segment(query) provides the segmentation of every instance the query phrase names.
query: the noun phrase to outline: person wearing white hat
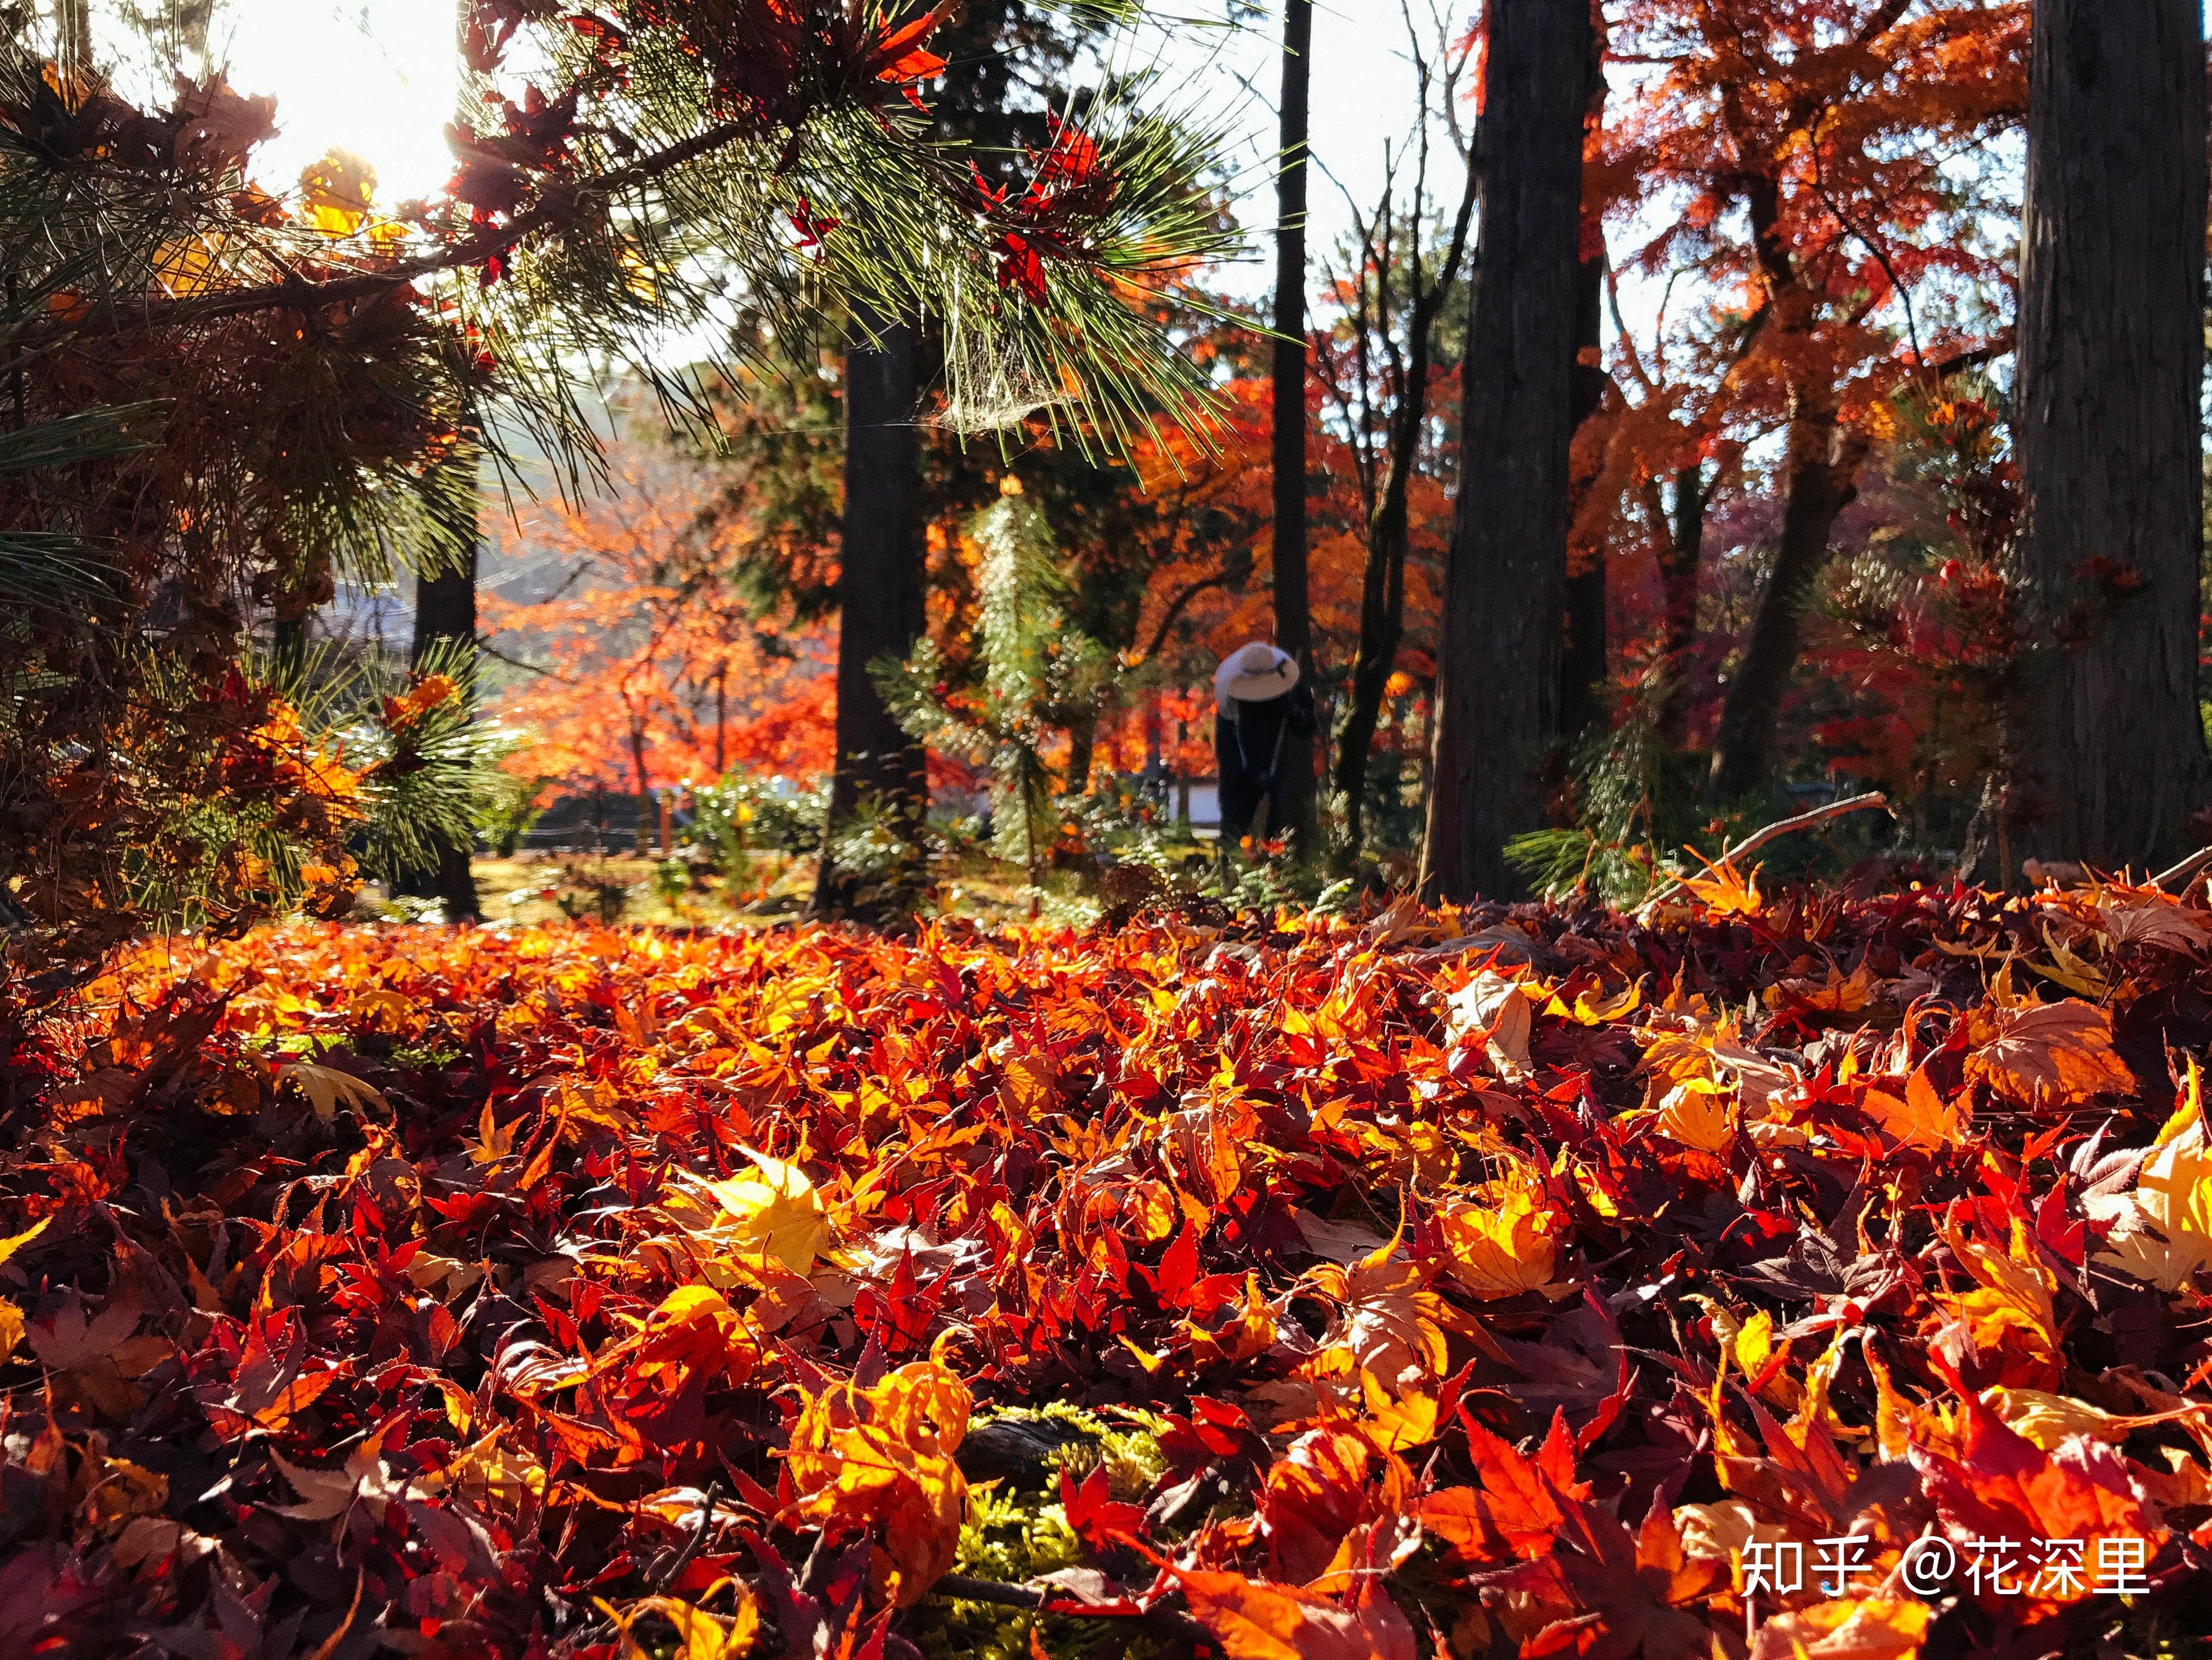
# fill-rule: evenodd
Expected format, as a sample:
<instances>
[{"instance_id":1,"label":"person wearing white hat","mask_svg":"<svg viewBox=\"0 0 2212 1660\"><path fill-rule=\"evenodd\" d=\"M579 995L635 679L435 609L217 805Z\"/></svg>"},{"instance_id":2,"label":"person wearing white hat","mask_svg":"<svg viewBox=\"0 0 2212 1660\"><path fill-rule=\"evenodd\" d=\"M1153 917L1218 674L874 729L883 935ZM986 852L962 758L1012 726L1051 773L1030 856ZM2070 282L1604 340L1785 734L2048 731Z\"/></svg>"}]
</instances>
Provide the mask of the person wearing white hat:
<instances>
[{"instance_id":1,"label":"person wearing white hat","mask_svg":"<svg viewBox=\"0 0 2212 1660\"><path fill-rule=\"evenodd\" d=\"M1239 648L1223 660L1213 679L1217 702L1216 747L1220 775L1221 838L1224 850L1249 835L1257 841L1285 822L1280 779L1286 742L1291 733L1310 734L1315 726L1310 690L1300 687L1300 666L1294 658L1269 643L1254 642Z\"/></svg>"}]
</instances>

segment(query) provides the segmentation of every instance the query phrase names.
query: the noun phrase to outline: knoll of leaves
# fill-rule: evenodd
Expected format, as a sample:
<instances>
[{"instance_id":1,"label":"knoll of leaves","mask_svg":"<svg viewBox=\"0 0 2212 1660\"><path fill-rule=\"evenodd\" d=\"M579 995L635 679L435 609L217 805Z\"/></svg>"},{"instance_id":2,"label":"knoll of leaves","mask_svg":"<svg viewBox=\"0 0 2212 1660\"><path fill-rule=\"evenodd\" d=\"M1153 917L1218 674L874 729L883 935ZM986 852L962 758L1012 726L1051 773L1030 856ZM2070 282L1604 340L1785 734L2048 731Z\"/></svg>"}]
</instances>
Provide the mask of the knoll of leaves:
<instances>
[{"instance_id":1,"label":"knoll of leaves","mask_svg":"<svg viewBox=\"0 0 2212 1660\"><path fill-rule=\"evenodd\" d=\"M2184 1653L2204 1634L2212 1524L2206 1282L2212 1201L2193 1061L2212 1040L2212 913L2144 889L1765 901L1726 880L1656 917L1544 909L981 936L947 927L903 941L828 930L693 939L580 928L457 932L295 927L120 971L82 1026L18 1045L0 1137L0 1649L58 1655L240 1657L1014 1654L1290 1657ZM1856 1570L1841 1596L1747 1588L1747 1560L1849 1535ZM2140 1554L2128 1600L2039 1572L2025 1546L2048 1538ZM1954 1583L1916 1596L1899 1567L1920 1537L1958 1547ZM2003 1540L2016 1560L1970 1583L1964 1564Z\"/></svg>"}]
</instances>

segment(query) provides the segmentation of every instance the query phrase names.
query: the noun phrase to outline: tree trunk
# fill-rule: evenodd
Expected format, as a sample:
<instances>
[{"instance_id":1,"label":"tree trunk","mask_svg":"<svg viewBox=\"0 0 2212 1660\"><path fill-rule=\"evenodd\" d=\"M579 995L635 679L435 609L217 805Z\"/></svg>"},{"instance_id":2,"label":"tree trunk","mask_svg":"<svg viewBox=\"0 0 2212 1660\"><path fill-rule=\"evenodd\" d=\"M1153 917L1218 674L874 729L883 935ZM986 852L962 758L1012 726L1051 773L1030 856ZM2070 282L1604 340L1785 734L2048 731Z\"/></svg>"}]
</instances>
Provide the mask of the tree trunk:
<instances>
[{"instance_id":1,"label":"tree trunk","mask_svg":"<svg viewBox=\"0 0 2212 1660\"><path fill-rule=\"evenodd\" d=\"M1273 344L1273 600L1277 647L1296 660L1310 685L1314 672L1308 567L1305 291L1312 0L1286 0L1281 82L1274 341ZM1298 853L1311 857L1316 844L1313 740L1291 734L1285 742L1279 775L1287 830Z\"/></svg>"},{"instance_id":2,"label":"tree trunk","mask_svg":"<svg viewBox=\"0 0 2212 1660\"><path fill-rule=\"evenodd\" d=\"M1566 587L1565 637L1563 648L1560 695L1562 731L1571 742L1605 719L1604 688L1608 671L1607 575L1603 545L1571 550ZM1596 248L1584 246L1577 277L1575 349L1571 378L1573 426L1576 432L1599 410L1611 380L1599 362L1605 267L1601 222L1587 227L1585 234L1601 240ZM1588 121L1602 122L1607 88L1603 70L1604 36L1593 28L1589 45ZM1589 486L1589 478L1575 481L1577 497Z\"/></svg>"},{"instance_id":3,"label":"tree trunk","mask_svg":"<svg viewBox=\"0 0 2212 1660\"><path fill-rule=\"evenodd\" d=\"M649 825L654 805L647 764L644 721L634 714L629 721L629 740L634 771L634 798L635 811L634 851L640 859L647 856L650 850Z\"/></svg>"},{"instance_id":4,"label":"tree trunk","mask_svg":"<svg viewBox=\"0 0 2212 1660\"><path fill-rule=\"evenodd\" d=\"M719 784L727 775L726 748L727 714L726 690L727 662L718 664L715 675L715 736L714 739L715 781Z\"/></svg>"},{"instance_id":5,"label":"tree trunk","mask_svg":"<svg viewBox=\"0 0 2212 1660\"><path fill-rule=\"evenodd\" d=\"M1364 842L1364 813L1370 756L1390 675L1402 640L1406 569L1410 541L1408 491L1426 414L1431 342L1417 302L1401 408L1394 412L1386 477L1366 538L1368 555L1364 575L1360 633L1346 716L1336 745L1336 786L1345 802L1346 838L1342 864L1346 873L1356 870ZM1439 281L1448 287L1449 277L1440 274Z\"/></svg>"},{"instance_id":6,"label":"tree trunk","mask_svg":"<svg viewBox=\"0 0 2212 1660\"><path fill-rule=\"evenodd\" d=\"M1663 605L1663 674L1666 681L1660 720L1661 736L1677 751L1686 745L1692 699L1690 679L1692 660L1698 638L1702 559L1708 485L1700 463L1676 471L1671 514L1659 497L1656 483L1651 487L1658 523L1666 538L1659 560Z\"/></svg>"},{"instance_id":7,"label":"tree trunk","mask_svg":"<svg viewBox=\"0 0 2212 1660\"><path fill-rule=\"evenodd\" d=\"M830 837L851 818L865 795L920 818L927 811L926 759L921 745L903 731L884 703L868 671L881 658L905 659L925 631L918 441L913 421L919 396L916 331L911 325L859 317L848 337L845 380L847 430L839 595L840 625L836 729L836 758L828 820ZM826 839L815 898L817 909L835 914L853 909L858 882L830 859Z\"/></svg>"},{"instance_id":8,"label":"tree trunk","mask_svg":"<svg viewBox=\"0 0 2212 1660\"><path fill-rule=\"evenodd\" d=\"M1522 885L1503 857L1507 841L1545 824L1546 793L1539 772L1560 737L1559 679L1565 599L1574 348L1590 10L1586 0L1508 0L1489 10L1488 86L1480 154L1480 228L1463 384L1463 465L1447 566L1432 773L1421 886L1431 899L1456 901L1516 892Z\"/></svg>"},{"instance_id":9,"label":"tree trunk","mask_svg":"<svg viewBox=\"0 0 2212 1660\"><path fill-rule=\"evenodd\" d=\"M309 656L311 611L303 609L296 616L277 616L273 623L272 664L279 681L289 694L297 696Z\"/></svg>"},{"instance_id":10,"label":"tree trunk","mask_svg":"<svg viewBox=\"0 0 2212 1660\"><path fill-rule=\"evenodd\" d=\"M417 576L411 656L417 664L440 642L460 642L470 649L469 671L459 694L471 708L477 697L473 652L477 636L477 581L479 549L472 508L467 524L453 526L463 544L454 563ZM465 843L441 845L436 870L425 873L418 886L441 901L447 922L480 921L481 907L471 866L472 848ZM471 458L464 463L474 482L473 452L465 452Z\"/></svg>"},{"instance_id":11,"label":"tree trunk","mask_svg":"<svg viewBox=\"0 0 2212 1660\"><path fill-rule=\"evenodd\" d=\"M477 584L481 543L477 520L478 453L473 445L464 446L448 463L465 475L466 509L442 527L447 534L451 561L416 577L410 660L418 665L441 642L458 642L465 648L465 677L459 690L465 707L474 712L477 696L476 650L478 636ZM472 869L472 844L440 843L435 869L420 874L408 887L416 896L437 898L447 923L481 921L481 903Z\"/></svg>"},{"instance_id":12,"label":"tree trunk","mask_svg":"<svg viewBox=\"0 0 2212 1660\"><path fill-rule=\"evenodd\" d=\"M1085 709L1069 725L1070 751L1065 787L1066 794L1078 795L1085 794L1094 762L1098 721L1096 709Z\"/></svg>"},{"instance_id":13,"label":"tree trunk","mask_svg":"<svg viewBox=\"0 0 2212 1660\"><path fill-rule=\"evenodd\" d=\"M1867 441L1862 433L1840 427L1833 408L1822 404L1803 409L1791 419L1784 477L1784 519L1774 568L1755 609L1753 625L1727 690L1711 768L1711 793L1719 802L1738 801L1762 792L1770 782L1778 715L1800 650L1802 617L1828 558L1833 529L1839 514L1856 497L1856 475L1866 457Z\"/></svg>"},{"instance_id":14,"label":"tree trunk","mask_svg":"<svg viewBox=\"0 0 2212 1660\"><path fill-rule=\"evenodd\" d=\"M2205 63L2197 0L2035 0L2018 345L2017 451L2029 505L2019 556L2022 611L2042 636L2068 642L2056 664L2032 676L2019 722L2018 855L2153 869L2181 848L2186 816L2203 801L2209 778L2199 711L2199 572L2203 538L2201 407L2207 183Z\"/></svg>"}]
</instances>

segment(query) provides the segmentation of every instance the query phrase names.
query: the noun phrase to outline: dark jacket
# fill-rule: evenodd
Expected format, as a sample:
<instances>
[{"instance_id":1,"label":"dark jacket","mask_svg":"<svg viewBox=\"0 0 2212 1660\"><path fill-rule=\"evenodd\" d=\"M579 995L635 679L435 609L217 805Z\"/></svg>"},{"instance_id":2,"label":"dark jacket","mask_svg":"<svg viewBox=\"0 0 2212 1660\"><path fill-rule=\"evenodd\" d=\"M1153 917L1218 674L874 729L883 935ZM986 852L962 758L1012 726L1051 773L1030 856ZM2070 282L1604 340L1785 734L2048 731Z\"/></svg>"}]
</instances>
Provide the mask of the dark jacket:
<instances>
[{"instance_id":1,"label":"dark jacket","mask_svg":"<svg viewBox=\"0 0 2212 1660\"><path fill-rule=\"evenodd\" d=\"M1310 689L1302 684L1281 696L1258 702L1236 701L1234 720L1226 712L1218 714L1215 734L1224 845L1233 846L1252 832L1263 801L1269 809L1261 828L1263 836L1280 835L1286 823L1282 787L1282 763L1293 740L1310 738L1316 729L1315 708Z\"/></svg>"}]
</instances>

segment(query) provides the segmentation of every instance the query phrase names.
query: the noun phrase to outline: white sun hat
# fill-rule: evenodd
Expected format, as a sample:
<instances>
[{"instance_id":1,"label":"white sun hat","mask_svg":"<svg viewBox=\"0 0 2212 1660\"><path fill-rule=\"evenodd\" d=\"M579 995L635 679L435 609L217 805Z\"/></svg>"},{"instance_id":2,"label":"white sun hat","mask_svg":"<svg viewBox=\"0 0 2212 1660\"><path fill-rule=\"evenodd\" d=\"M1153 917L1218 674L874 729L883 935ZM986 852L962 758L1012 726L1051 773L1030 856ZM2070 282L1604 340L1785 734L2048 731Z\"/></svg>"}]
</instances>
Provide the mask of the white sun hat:
<instances>
[{"instance_id":1,"label":"white sun hat","mask_svg":"<svg viewBox=\"0 0 2212 1660\"><path fill-rule=\"evenodd\" d=\"M1265 702L1285 695L1297 684L1301 672L1296 660L1273 645L1255 642L1239 648L1223 660L1213 680L1218 706L1225 713L1231 713L1231 700L1253 702Z\"/></svg>"}]
</instances>

